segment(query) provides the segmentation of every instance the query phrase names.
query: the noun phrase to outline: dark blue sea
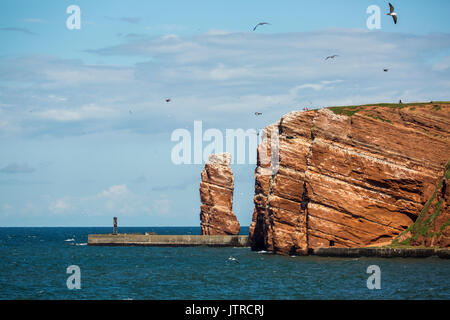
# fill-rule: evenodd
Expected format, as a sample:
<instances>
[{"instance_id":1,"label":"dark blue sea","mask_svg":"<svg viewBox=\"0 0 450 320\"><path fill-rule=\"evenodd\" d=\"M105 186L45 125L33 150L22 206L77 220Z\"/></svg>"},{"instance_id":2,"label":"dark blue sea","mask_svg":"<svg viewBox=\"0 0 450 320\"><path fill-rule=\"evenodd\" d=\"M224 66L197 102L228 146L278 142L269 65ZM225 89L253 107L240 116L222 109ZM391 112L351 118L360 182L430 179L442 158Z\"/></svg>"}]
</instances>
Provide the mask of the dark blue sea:
<instances>
[{"instance_id":1,"label":"dark blue sea","mask_svg":"<svg viewBox=\"0 0 450 320\"><path fill-rule=\"evenodd\" d=\"M90 227L68 228L0 228L0 299L131 299L135 300L150 299L249 299L253 300L280 299L450 299L450 261L434 257L425 259L401 258L384 259L378 258L352 258L294 257L273 255L262 252L252 252L249 248L169 247L95 247L86 245L88 233L110 233L112 228ZM124 233L141 232L155 232L159 234L200 234L200 227L121 227L118 232ZM368 277L367 268L372 265L380 266L381 273L381 289L368 290L366 282ZM68 290L66 283L68 276L65 269L73 264L80 268L81 289ZM240 263L227 260L231 256L236 257ZM243 228L242 233L246 234L249 228Z\"/></svg>"}]
</instances>

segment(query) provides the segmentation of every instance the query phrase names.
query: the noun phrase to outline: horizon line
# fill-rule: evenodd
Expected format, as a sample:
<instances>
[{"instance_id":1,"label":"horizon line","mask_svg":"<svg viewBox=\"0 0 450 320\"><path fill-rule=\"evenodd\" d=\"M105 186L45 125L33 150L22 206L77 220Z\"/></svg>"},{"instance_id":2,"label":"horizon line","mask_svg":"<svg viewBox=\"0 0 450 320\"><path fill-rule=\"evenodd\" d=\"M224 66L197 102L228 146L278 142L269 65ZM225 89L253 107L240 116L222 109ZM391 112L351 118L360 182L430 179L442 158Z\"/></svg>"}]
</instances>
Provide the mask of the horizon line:
<instances>
[{"instance_id":1,"label":"horizon line","mask_svg":"<svg viewBox=\"0 0 450 320\"><path fill-rule=\"evenodd\" d=\"M82 228L91 227L112 228L112 226L0 226L0 228ZM118 226L119 230L121 228L127 227L128 228L132 227L141 228L171 228L192 227L196 227L200 228L202 226ZM246 227L250 227L248 226L241 226L241 228Z\"/></svg>"}]
</instances>

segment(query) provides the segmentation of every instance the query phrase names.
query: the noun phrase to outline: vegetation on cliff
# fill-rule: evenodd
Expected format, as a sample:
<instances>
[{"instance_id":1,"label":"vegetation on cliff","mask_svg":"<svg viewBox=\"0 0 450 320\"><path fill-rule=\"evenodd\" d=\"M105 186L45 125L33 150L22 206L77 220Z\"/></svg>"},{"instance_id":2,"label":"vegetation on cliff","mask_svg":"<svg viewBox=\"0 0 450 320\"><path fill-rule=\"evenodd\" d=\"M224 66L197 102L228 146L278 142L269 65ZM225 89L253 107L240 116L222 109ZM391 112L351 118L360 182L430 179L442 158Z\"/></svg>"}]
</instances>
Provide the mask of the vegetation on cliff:
<instances>
[{"instance_id":1,"label":"vegetation on cliff","mask_svg":"<svg viewBox=\"0 0 450 320\"><path fill-rule=\"evenodd\" d=\"M438 246L442 240L441 238L447 228L450 227L450 218L448 214L449 213L441 215L444 206L446 206L448 199L446 199L447 185L450 178L450 161L448 161L445 168L445 172L435 189L431 198L427 201L415 223L413 224L392 241L390 247L405 247L421 245L432 246Z\"/></svg>"},{"instance_id":2,"label":"vegetation on cliff","mask_svg":"<svg viewBox=\"0 0 450 320\"><path fill-rule=\"evenodd\" d=\"M391 108L398 109L408 108L413 111L416 106L427 106L436 111L440 110L441 108L440 104L450 104L450 101L433 101L428 103L424 102L418 102L401 104L387 103L371 104L361 105L347 106L343 106L327 107L336 114L341 115L352 116L357 113L361 111L368 111L376 109L378 107L387 107Z\"/></svg>"}]
</instances>

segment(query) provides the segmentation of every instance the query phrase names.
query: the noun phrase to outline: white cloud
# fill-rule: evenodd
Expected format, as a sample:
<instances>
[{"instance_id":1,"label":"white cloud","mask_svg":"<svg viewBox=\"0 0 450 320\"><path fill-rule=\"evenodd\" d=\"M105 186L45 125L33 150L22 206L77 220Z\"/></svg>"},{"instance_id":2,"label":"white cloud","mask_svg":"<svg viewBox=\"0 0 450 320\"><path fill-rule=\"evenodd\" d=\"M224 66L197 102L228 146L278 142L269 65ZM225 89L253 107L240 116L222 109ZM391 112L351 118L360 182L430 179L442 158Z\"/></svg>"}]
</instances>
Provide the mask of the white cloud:
<instances>
[{"instance_id":1,"label":"white cloud","mask_svg":"<svg viewBox=\"0 0 450 320\"><path fill-rule=\"evenodd\" d=\"M295 92L296 91L304 89L312 89L318 91L320 91L323 87L323 85L321 84L305 84L298 86L295 88Z\"/></svg>"},{"instance_id":2,"label":"white cloud","mask_svg":"<svg viewBox=\"0 0 450 320\"><path fill-rule=\"evenodd\" d=\"M33 173L35 170L34 168L25 163L12 163L0 169L0 172L4 173L13 174L29 173Z\"/></svg>"},{"instance_id":3,"label":"white cloud","mask_svg":"<svg viewBox=\"0 0 450 320\"><path fill-rule=\"evenodd\" d=\"M131 81L133 78L133 70L122 68L109 68L94 66L82 66L77 68L71 68L49 69L41 73L46 82L43 86L48 89L55 88L60 88L64 86L80 86L96 84L102 84L123 83L127 81Z\"/></svg>"},{"instance_id":4,"label":"white cloud","mask_svg":"<svg viewBox=\"0 0 450 320\"><path fill-rule=\"evenodd\" d=\"M3 204L2 207L3 210L8 211L12 209L13 207L9 204Z\"/></svg>"},{"instance_id":5,"label":"white cloud","mask_svg":"<svg viewBox=\"0 0 450 320\"><path fill-rule=\"evenodd\" d=\"M70 110L66 109L50 109L42 111L36 112L35 115L43 119L65 122L78 121L90 119L104 119L110 117L114 114L114 110L105 107L101 107L91 104L75 109Z\"/></svg>"},{"instance_id":6,"label":"white cloud","mask_svg":"<svg viewBox=\"0 0 450 320\"><path fill-rule=\"evenodd\" d=\"M49 94L51 95L48 95L49 100L53 100L57 102L62 102L67 101L67 98L58 96L53 94Z\"/></svg>"},{"instance_id":7,"label":"white cloud","mask_svg":"<svg viewBox=\"0 0 450 320\"><path fill-rule=\"evenodd\" d=\"M322 106L354 103L358 104L397 101L411 101L448 100L449 58L442 58L433 64L428 63L432 57L441 57L450 45L450 34L413 35L357 30L327 30L311 32L278 34L234 33L211 30L210 32L189 37L172 34L156 37L122 37L123 44L89 51L100 59L106 55L111 62L115 57L130 58L140 57L146 61L127 67L86 65L80 61L41 56L35 56L10 60L0 59L0 79L2 102L9 107L0 110L0 133L14 134L17 127L33 136L40 133L57 135L82 133L86 127L91 131L126 130L141 132L166 132L200 119L208 122L211 126L248 127L250 116L256 111L264 112L264 125L278 120L281 115L307 105ZM332 61L323 59L330 54L340 54ZM164 103L167 97L173 98L170 104ZM24 108L34 110L29 113L24 113ZM70 125L61 127L60 123L70 123ZM383 68L389 68L389 72L383 72ZM17 83L23 86L18 90Z\"/></svg>"},{"instance_id":8,"label":"white cloud","mask_svg":"<svg viewBox=\"0 0 450 320\"><path fill-rule=\"evenodd\" d=\"M179 37L178 35L174 34L168 34L163 36L160 38L164 40L173 39L178 39Z\"/></svg>"},{"instance_id":9,"label":"white cloud","mask_svg":"<svg viewBox=\"0 0 450 320\"><path fill-rule=\"evenodd\" d=\"M174 24L161 24L163 25L150 26L146 26L145 29L147 30L161 32L177 32L186 30L189 29L185 26Z\"/></svg>"},{"instance_id":10,"label":"white cloud","mask_svg":"<svg viewBox=\"0 0 450 320\"><path fill-rule=\"evenodd\" d=\"M58 199L58 200L51 202L48 209L54 213L58 213L66 211L72 208L71 207L71 206L66 199Z\"/></svg>"},{"instance_id":11,"label":"white cloud","mask_svg":"<svg viewBox=\"0 0 450 320\"><path fill-rule=\"evenodd\" d=\"M114 197L126 195L130 195L131 194L126 185L113 185L107 190L102 191L98 196L101 197Z\"/></svg>"},{"instance_id":12,"label":"white cloud","mask_svg":"<svg viewBox=\"0 0 450 320\"><path fill-rule=\"evenodd\" d=\"M121 185L113 185L106 189L101 191L94 195L78 196L65 196L54 200L48 199L49 202L48 207L51 212L55 214L59 214L70 215L82 213L87 216L110 216L119 214L123 216L154 215L167 215L171 210L171 205L170 201L166 196L158 194L153 195L137 194L128 189L127 185L123 184Z\"/></svg>"},{"instance_id":13,"label":"white cloud","mask_svg":"<svg viewBox=\"0 0 450 320\"><path fill-rule=\"evenodd\" d=\"M216 36L217 35L226 35L231 33L231 32L224 30L212 29L207 32L206 31L206 35Z\"/></svg>"},{"instance_id":14,"label":"white cloud","mask_svg":"<svg viewBox=\"0 0 450 320\"><path fill-rule=\"evenodd\" d=\"M450 56L446 56L434 64L433 63L432 69L436 71L442 71L446 70L450 68Z\"/></svg>"},{"instance_id":15,"label":"white cloud","mask_svg":"<svg viewBox=\"0 0 450 320\"><path fill-rule=\"evenodd\" d=\"M226 80L234 78L241 78L246 77L244 76L251 77L252 75L252 71L244 67L233 68L229 68L224 65L225 64L220 63L219 64L216 68L212 69L209 73L211 79L214 80Z\"/></svg>"},{"instance_id":16,"label":"white cloud","mask_svg":"<svg viewBox=\"0 0 450 320\"><path fill-rule=\"evenodd\" d=\"M44 19L38 18L27 18L22 20L25 22L32 23L44 23L48 22Z\"/></svg>"}]
</instances>

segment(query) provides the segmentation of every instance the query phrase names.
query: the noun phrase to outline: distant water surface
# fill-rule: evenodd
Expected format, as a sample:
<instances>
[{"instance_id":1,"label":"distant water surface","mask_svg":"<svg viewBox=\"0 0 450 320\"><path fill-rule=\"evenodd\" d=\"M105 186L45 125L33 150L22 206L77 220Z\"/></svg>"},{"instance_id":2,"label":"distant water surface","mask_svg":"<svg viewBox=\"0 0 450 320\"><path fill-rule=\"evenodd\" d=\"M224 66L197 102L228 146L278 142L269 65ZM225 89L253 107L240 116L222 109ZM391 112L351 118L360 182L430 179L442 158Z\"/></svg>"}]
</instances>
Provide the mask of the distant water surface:
<instances>
[{"instance_id":1,"label":"distant water surface","mask_svg":"<svg viewBox=\"0 0 450 320\"><path fill-rule=\"evenodd\" d=\"M433 257L424 259L400 258L385 259L377 258L358 258L291 257L252 252L249 248L169 247L95 247L86 245L88 233L110 233L113 228L82 227L78 228L0 228L0 299L203 299L250 299L254 300L269 299L450 299L450 261ZM200 234L200 227L119 227L120 233L155 232L159 234ZM369 290L365 284L369 275L366 271L369 265L378 265L381 269L381 290ZM81 290L68 290L66 268L71 265L78 265L81 271ZM240 264L227 259L231 256L236 257ZM248 234L248 228L242 228L242 234Z\"/></svg>"}]
</instances>

